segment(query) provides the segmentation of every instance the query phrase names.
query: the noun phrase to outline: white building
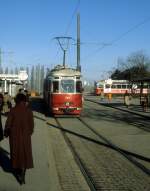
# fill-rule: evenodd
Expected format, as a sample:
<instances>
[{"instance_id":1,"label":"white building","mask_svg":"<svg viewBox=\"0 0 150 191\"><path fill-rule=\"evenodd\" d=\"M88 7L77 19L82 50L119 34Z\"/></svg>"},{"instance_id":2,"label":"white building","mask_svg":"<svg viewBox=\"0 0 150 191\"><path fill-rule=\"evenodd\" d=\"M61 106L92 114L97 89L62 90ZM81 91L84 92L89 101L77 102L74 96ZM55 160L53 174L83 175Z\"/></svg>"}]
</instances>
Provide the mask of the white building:
<instances>
[{"instance_id":1,"label":"white building","mask_svg":"<svg viewBox=\"0 0 150 191\"><path fill-rule=\"evenodd\" d=\"M0 91L1 93L8 92L9 95L11 96L15 96L16 92L18 86L22 86L22 87L27 83L28 75L26 71L23 70L21 71L17 74L0 74L0 82L1 80Z\"/></svg>"}]
</instances>

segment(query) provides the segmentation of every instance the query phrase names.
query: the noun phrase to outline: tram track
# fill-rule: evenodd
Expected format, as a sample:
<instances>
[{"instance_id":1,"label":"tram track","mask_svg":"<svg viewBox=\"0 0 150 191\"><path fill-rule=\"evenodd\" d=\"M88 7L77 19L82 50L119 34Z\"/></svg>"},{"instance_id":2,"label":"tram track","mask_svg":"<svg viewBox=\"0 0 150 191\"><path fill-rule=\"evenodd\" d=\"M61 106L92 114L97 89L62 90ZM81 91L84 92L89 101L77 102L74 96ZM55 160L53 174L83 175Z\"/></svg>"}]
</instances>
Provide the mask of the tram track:
<instances>
[{"instance_id":1,"label":"tram track","mask_svg":"<svg viewBox=\"0 0 150 191\"><path fill-rule=\"evenodd\" d=\"M117 156L117 152L118 152L120 156L117 160L120 160L122 158L121 155L125 158L120 152L116 150L116 148L105 141L105 143L100 138L99 140L93 139L93 136L89 137L88 137L86 133L84 133L85 129L81 132L75 130L80 128L82 129L81 125L77 126L77 128L74 127L74 120L76 124L82 123L80 124L84 125L84 128L90 127L93 128L84 118L80 117L74 118L76 117L70 118L55 117L57 118L41 117L41 116L37 114L38 115L34 115L34 117L45 122L50 127L54 129L58 129L60 130L56 132L60 132L64 138L66 144L68 148L71 152L74 159L82 174L88 185L90 190L94 191L95 190L105 190L110 188L110 190L116 189L123 184L118 182L115 180L122 180L120 179L119 179L120 175L120 173L125 174L121 176L126 177L126 173L126 172L120 172L122 171L124 167L123 168L124 165L121 165L124 160L120 163L120 170L118 175L115 172L117 167L113 166L111 167L115 170L112 169L113 174L110 174L110 169L112 168L108 166L108 173L106 170L106 174L103 174L104 172L100 170L99 169L97 165L99 164L100 165L103 171L103 165L107 163L109 159L114 161L114 165L116 165L115 163L116 159L115 158L111 158L107 155L105 159L105 156L101 156L97 158L98 154L96 154L96 150L94 148L94 144L98 146L95 147L99 150L99 149L104 148L104 153L111 153L113 149L116 153ZM144 179L147 178L146 176L150 174L146 172L144 168L140 166L139 168L138 166L138 170L132 170L138 173L139 170L145 174ZM88 146L86 149L86 145L90 145L90 147L89 154L84 156L84 153L81 157L81 151L88 149ZM137 158L149 162L149 158L142 158L142 156L138 156ZM96 157L98 161L97 162L94 158L93 163L91 159L92 154L95 159L95 156ZM78 151L79 144L83 144L81 147L80 151ZM118 190L123 190L127 186L123 186L124 187ZM73 121L73 125L71 129L69 125L70 124L72 124ZM132 161L132 165L128 165L130 166L136 166ZM105 161L104 164L101 165L101 161ZM111 177L111 185L107 179L109 180ZM132 176L131 177L131 181L134 176L134 172ZM88 157L88 162L86 162L86 157ZM130 155L134 153L126 153ZM92 169L96 165L96 169ZM99 134L99 132L96 132L96 135ZM97 164L93 164L94 161L97 163ZM128 166L125 165L125 168L128 168ZM88 166L89 163L92 166ZM92 130L93 134L95 133ZM130 189L133 190L137 190L135 189ZM79 140L79 142L77 141L75 140ZM111 149L110 151L107 149ZM117 179L117 177L119 174L119 176ZM67 181L65 184L67 185ZM103 176L104 175L104 178L102 178ZM130 183L131 184L132 180ZM105 186L106 183L106 187Z\"/></svg>"},{"instance_id":2,"label":"tram track","mask_svg":"<svg viewBox=\"0 0 150 191\"><path fill-rule=\"evenodd\" d=\"M122 149L113 143L108 139L95 130L86 122L80 117L78 118L76 118L80 121L87 127L96 135L101 139L106 142L106 145L110 147L112 149L120 153L121 154L136 166L139 168L145 173L150 176L150 169L148 169L143 165L131 157L132 156L145 161L148 162L150 162L150 158L148 158L138 154L130 152L126 150Z\"/></svg>"},{"instance_id":3,"label":"tram track","mask_svg":"<svg viewBox=\"0 0 150 191\"><path fill-rule=\"evenodd\" d=\"M65 128L64 123L62 126L60 120L61 119L63 119L58 117L56 118L55 118L58 128L61 130L61 134L62 133L66 143L70 149L73 155L75 160L81 171L87 182L87 183L92 191L95 190L101 190L101 185L99 182L99 178L91 173L91 171L89 170L91 167L89 167L89 169L87 167L84 163L85 163L85 159L83 160L82 156L80 159L80 156L76 147L76 143L72 140L69 134L75 135L77 137L82 138L85 140L93 142L103 146L108 147L113 150L118 152L120 154L125 158L137 168L139 169L147 175L150 176L150 170L145 167L145 166L141 164L136 160L134 159L129 155L133 155L138 158L145 161L150 162L150 159L145 157L139 156L141 155L136 155L135 153L131 153L120 148L114 144L109 140L93 129L87 122L82 119L82 117L74 118L72 119L76 120L76 119L81 122L84 126L94 133L95 135L99 137L99 139L104 141L105 143L91 139L78 134L79 133L72 132Z\"/></svg>"},{"instance_id":4,"label":"tram track","mask_svg":"<svg viewBox=\"0 0 150 191\"><path fill-rule=\"evenodd\" d=\"M57 124L61 131L66 143L70 149L73 155L75 160L81 171L87 183L88 184L91 191L95 191L97 190L94 184L93 180L90 176L85 167L84 164L78 155L73 146L71 143L71 142L68 137L67 137L63 128L58 119L59 118L55 118Z\"/></svg>"},{"instance_id":5,"label":"tram track","mask_svg":"<svg viewBox=\"0 0 150 191\"><path fill-rule=\"evenodd\" d=\"M150 177L150 169L148 169L143 165L131 157L133 157L142 160L146 162L150 162L150 158L146 157L142 155L137 154L121 148L116 145L111 141L104 136L102 135L91 127L88 123L84 121L82 117L76 117L78 118L73 117L73 118L78 120L82 123L89 129L97 136L105 142L107 143L103 143L100 141L95 140L91 138L89 138L85 136L80 135L77 133L64 129L60 123L58 119L59 119L59 117L55 117L56 122L57 124L57 128L59 128L60 129L67 144L71 150L74 156L76 161L80 168L87 180L88 180L88 173L86 173L86 171L82 162L78 156L74 148L71 143L71 142L67 137L65 133L70 133L74 135L79 136L82 138L87 139L87 140L92 142L96 144L100 144L104 146L112 149L120 153L125 157L131 162L139 168L145 173L149 175ZM33 116L41 120L46 122L48 125L52 125L49 122L44 119L37 116ZM89 179L89 184L91 185L93 184L92 182L94 181L90 180ZM93 187L95 186L90 186ZM56 126L55 127L56 129Z\"/></svg>"},{"instance_id":6,"label":"tram track","mask_svg":"<svg viewBox=\"0 0 150 191\"><path fill-rule=\"evenodd\" d=\"M106 141L107 143L107 139L108 140L108 145L113 149L117 150L123 154L124 154L128 157L129 155L129 160L133 160L133 164L134 163L140 168L147 174L150 175L150 169L145 167L144 165L132 158L130 157L134 157L134 158L142 160L146 162L150 163L150 158L146 157L142 155L136 154L138 153L131 152L127 150L123 149L119 147L114 144L111 144L111 141L109 141L107 138ZM148 132L149 134L150 130L148 126L145 127L147 128L143 128L144 124L143 123L138 125L137 127L137 122L133 124L131 123L129 123L129 124L134 126L142 130L143 131ZM96 131L91 128L93 127L88 127L93 131L99 136L97 132ZM93 103L95 103L99 105L100 104L92 100L93 101L89 100L87 100ZM109 113L109 115L107 112L107 116L108 115L112 117L114 117L114 115L113 115ZM101 138L105 140L106 137L103 137L101 134L100 137ZM113 109L116 109L117 111L118 108L113 107ZM79 118L82 122L83 121L81 117ZM104 111L101 111L101 113L104 113ZM125 112L129 112L127 111L125 109ZM144 118L143 114L142 116L140 115L142 117ZM136 115L136 113L132 113L134 114ZM104 106L106 105L101 104ZM89 126L88 124L85 125ZM124 110L122 110L123 111L124 113ZM120 118L119 120L121 120ZM138 115L140 114L137 114ZM110 142L110 145L109 143Z\"/></svg>"}]
</instances>

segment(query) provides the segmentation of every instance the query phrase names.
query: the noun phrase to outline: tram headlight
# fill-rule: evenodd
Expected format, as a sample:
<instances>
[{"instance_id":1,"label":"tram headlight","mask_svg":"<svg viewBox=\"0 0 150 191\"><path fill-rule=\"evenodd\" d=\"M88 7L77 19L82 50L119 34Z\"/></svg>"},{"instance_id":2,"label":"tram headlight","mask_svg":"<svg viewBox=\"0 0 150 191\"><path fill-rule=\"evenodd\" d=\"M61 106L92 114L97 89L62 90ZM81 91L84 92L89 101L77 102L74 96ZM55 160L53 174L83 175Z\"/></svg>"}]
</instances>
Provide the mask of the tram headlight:
<instances>
[{"instance_id":1,"label":"tram headlight","mask_svg":"<svg viewBox=\"0 0 150 191\"><path fill-rule=\"evenodd\" d=\"M68 102L66 102L65 105L68 106L71 104Z\"/></svg>"}]
</instances>

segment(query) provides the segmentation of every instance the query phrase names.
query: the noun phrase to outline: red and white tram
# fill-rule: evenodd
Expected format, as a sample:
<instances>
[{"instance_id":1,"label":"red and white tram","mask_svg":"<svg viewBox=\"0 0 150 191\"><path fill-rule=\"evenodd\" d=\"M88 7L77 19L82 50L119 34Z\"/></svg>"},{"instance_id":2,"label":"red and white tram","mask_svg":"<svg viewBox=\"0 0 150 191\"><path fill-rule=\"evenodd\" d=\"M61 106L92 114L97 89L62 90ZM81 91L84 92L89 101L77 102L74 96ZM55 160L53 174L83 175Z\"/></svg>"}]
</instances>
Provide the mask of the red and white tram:
<instances>
[{"instance_id":1,"label":"red and white tram","mask_svg":"<svg viewBox=\"0 0 150 191\"><path fill-rule=\"evenodd\" d=\"M126 90L127 91L130 93L136 94L140 94L141 92L141 85L138 83L134 84L136 83L130 83L129 81L125 80L113 80L109 79L107 80L103 80L96 82L95 83L95 87L94 89L95 95L100 95L102 91L104 94L108 94L110 93L116 95L121 95L125 94ZM150 86L148 84L144 84L146 85L143 85L142 89L142 93L144 94L148 94L149 90L150 92Z\"/></svg>"},{"instance_id":2,"label":"red and white tram","mask_svg":"<svg viewBox=\"0 0 150 191\"><path fill-rule=\"evenodd\" d=\"M58 65L48 73L45 79L44 84L44 99L46 103L52 114L57 115L62 114L78 115L81 113L82 107L82 100L83 102L82 93L82 89L81 72L76 69L66 67Z\"/></svg>"},{"instance_id":3,"label":"red and white tram","mask_svg":"<svg viewBox=\"0 0 150 191\"><path fill-rule=\"evenodd\" d=\"M94 93L96 96L100 95L103 90L104 92L104 83L105 81L104 80L100 80L100 81L94 83Z\"/></svg>"}]
</instances>

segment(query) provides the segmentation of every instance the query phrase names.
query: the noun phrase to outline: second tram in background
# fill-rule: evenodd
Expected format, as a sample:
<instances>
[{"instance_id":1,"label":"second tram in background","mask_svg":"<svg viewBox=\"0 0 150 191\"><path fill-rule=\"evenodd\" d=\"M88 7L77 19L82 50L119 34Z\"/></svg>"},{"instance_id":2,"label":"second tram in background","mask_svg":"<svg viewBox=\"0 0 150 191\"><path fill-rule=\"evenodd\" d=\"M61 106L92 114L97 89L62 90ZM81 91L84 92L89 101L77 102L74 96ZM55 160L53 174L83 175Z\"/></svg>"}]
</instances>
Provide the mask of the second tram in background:
<instances>
[{"instance_id":1,"label":"second tram in background","mask_svg":"<svg viewBox=\"0 0 150 191\"><path fill-rule=\"evenodd\" d=\"M94 90L94 94L97 95L101 95L101 91L102 92L105 94L111 93L113 96L113 94L116 95L121 95L125 94L126 91L128 91L128 93L137 94L142 94L140 93L147 94L150 92L150 86L146 84L144 84L142 88L139 83L134 84L136 83L130 83L129 81L125 80L113 80L109 79L107 80L103 80L96 82L95 81Z\"/></svg>"},{"instance_id":2,"label":"second tram in background","mask_svg":"<svg viewBox=\"0 0 150 191\"><path fill-rule=\"evenodd\" d=\"M53 69L49 72L45 79L44 84L44 99L46 103L52 114L57 115L62 114L79 115L82 109L82 100L83 102L82 93L82 89L81 72L75 69L62 66L58 65Z\"/></svg>"}]
</instances>

